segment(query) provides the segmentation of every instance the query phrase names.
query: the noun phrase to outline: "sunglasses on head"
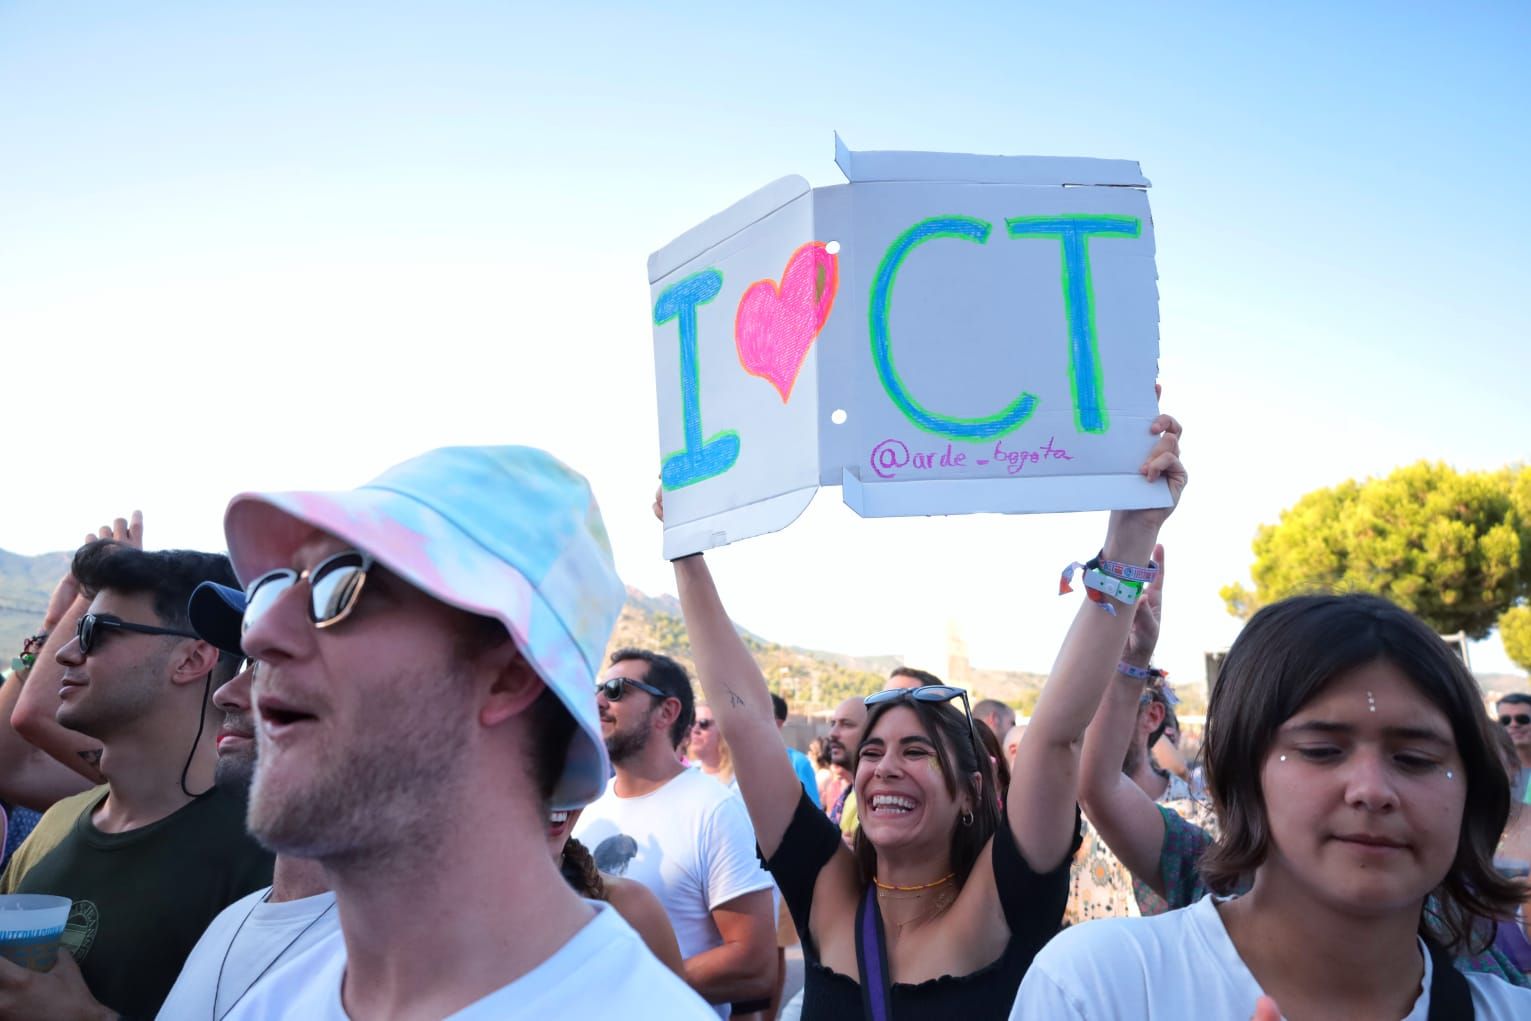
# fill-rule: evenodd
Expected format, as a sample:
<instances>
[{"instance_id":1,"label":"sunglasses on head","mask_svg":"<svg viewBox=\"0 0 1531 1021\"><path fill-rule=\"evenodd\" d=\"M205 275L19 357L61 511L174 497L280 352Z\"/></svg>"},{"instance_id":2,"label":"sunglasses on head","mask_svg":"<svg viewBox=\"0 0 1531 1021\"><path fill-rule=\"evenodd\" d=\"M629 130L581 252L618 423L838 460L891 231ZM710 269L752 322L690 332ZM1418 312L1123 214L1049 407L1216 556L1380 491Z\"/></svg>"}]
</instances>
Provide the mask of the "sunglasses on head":
<instances>
[{"instance_id":1,"label":"sunglasses on head","mask_svg":"<svg viewBox=\"0 0 1531 1021\"><path fill-rule=\"evenodd\" d=\"M665 699L671 697L667 693L656 687L643 682L623 677L613 677L597 682L596 687L596 692L603 695L610 702L616 702L621 700L625 686L631 686L660 699Z\"/></svg>"},{"instance_id":2,"label":"sunglasses on head","mask_svg":"<svg viewBox=\"0 0 1531 1021\"><path fill-rule=\"evenodd\" d=\"M79 619L76 629L76 637L82 654L89 655L97 646L107 630L117 630L150 635L164 635L195 639L200 637L190 632L128 622L112 617L91 613L87 613Z\"/></svg>"},{"instance_id":3,"label":"sunglasses on head","mask_svg":"<svg viewBox=\"0 0 1531 1021\"><path fill-rule=\"evenodd\" d=\"M885 690L866 697L863 704L869 708L881 704L904 702L945 703L960 697L968 728L970 741L979 748L966 689L948 685L927 685L915 688L898 688Z\"/></svg>"},{"instance_id":4,"label":"sunglasses on head","mask_svg":"<svg viewBox=\"0 0 1531 1021\"><path fill-rule=\"evenodd\" d=\"M246 589L246 606L243 617L242 631L247 632L265 615L285 591L306 580L309 587L308 616L316 629L328 628L343 621L355 608L368 574L376 562L370 555L351 549L330 556L311 568L300 571L288 568L281 568L270 571L256 579Z\"/></svg>"},{"instance_id":5,"label":"sunglasses on head","mask_svg":"<svg viewBox=\"0 0 1531 1021\"><path fill-rule=\"evenodd\" d=\"M1513 723L1522 726L1531 725L1531 714L1514 714L1512 715L1501 715L1497 718L1500 725L1508 727Z\"/></svg>"}]
</instances>

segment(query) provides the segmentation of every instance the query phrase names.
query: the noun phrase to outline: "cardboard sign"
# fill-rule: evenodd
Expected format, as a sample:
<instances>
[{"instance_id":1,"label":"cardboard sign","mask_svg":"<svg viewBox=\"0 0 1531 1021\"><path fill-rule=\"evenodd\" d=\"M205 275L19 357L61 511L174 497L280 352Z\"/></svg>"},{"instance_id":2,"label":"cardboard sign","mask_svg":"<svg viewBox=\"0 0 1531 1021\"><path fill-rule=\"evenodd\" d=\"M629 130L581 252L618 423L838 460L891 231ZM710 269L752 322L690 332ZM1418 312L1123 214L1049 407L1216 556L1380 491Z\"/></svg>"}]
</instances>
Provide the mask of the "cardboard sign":
<instances>
[{"instance_id":1,"label":"cardboard sign","mask_svg":"<svg viewBox=\"0 0 1531 1021\"><path fill-rule=\"evenodd\" d=\"M1087 510L1170 505L1165 483L1148 484L1136 471L1154 443L1147 426L1157 414L1158 315L1153 233L1142 172L1130 161L848 151L838 139L836 161L850 183L813 190L800 176L778 180L678 238L649 258L665 506L665 555L672 558L785 527L800 514L821 485L841 485L846 503L863 516Z\"/></svg>"}]
</instances>

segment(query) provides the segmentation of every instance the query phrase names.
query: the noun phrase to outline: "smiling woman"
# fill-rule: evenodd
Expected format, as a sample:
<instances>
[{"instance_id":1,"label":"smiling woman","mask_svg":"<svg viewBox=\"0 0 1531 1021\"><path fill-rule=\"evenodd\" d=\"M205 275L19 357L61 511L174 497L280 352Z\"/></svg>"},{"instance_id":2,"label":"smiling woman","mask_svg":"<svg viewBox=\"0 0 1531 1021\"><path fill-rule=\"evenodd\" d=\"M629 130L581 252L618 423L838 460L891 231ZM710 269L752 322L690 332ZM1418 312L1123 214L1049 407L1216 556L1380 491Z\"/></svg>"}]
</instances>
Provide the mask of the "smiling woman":
<instances>
[{"instance_id":1,"label":"smiling woman","mask_svg":"<svg viewBox=\"0 0 1531 1021\"><path fill-rule=\"evenodd\" d=\"M1100 922L1071 931L1042 952L1022 986L1012 1018L1066 1016L1065 1007L1091 1017L1250 1017L1265 995L1292 1017L1506 1018L1531 1016L1531 991L1486 974L1459 975L1450 958L1482 950L1493 940L1496 919L1510 917L1529 891L1493 870L1492 855L1508 813L1508 781L1471 673L1420 620L1377 596L1323 596L1288 598L1257 613L1229 652L1213 690L1206 729L1208 783L1222 824L1220 835L1199 866L1210 887L1223 896L1248 887L1244 896L1208 899L1152 919Z\"/></svg>"},{"instance_id":2,"label":"smiling woman","mask_svg":"<svg viewBox=\"0 0 1531 1021\"><path fill-rule=\"evenodd\" d=\"M864 1017L876 1021L944 1016L981 1020L1004 1017L1035 954L1059 929L1067 897L1070 858L1078 845L1077 783L1080 741L1123 649L1131 619L1120 587L1084 603L1063 644L1017 753L1016 773L1046 781L1012 784L1001 808L989 759L976 736L964 690L935 683L874 693L865 700L866 721L851 769L861 818L853 852L844 846L837 826L808 799L791 766L777 728L765 679L728 617L702 556L695 555L675 561L677 586L700 680L714 717L733 751L738 786L753 823L758 845L783 894L804 947L803 1021ZM1104 560L1120 570L1151 573L1150 555L1171 507L1113 512L1102 549ZM1140 471L1151 481L1163 478L1177 502L1187 477L1178 457L1180 426L1162 415L1150 427L1159 439Z\"/></svg>"}]
</instances>

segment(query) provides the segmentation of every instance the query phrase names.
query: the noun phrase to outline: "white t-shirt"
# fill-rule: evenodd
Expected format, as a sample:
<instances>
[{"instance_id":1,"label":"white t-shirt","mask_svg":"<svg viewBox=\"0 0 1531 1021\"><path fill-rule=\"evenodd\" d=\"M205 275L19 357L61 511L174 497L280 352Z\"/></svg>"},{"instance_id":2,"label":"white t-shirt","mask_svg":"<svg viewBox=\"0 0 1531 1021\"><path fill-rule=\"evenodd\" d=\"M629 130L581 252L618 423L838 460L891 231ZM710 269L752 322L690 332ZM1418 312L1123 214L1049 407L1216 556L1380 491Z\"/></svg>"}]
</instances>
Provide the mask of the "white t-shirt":
<instances>
[{"instance_id":1,"label":"white t-shirt","mask_svg":"<svg viewBox=\"0 0 1531 1021\"><path fill-rule=\"evenodd\" d=\"M658 896L672 924L683 959L720 946L723 940L709 912L745 894L773 888L756 855L753 829L741 799L696 768L687 769L654 792L635 798L619 798L614 792L614 779L600 798L586 807L573 834L588 848L601 871L639 881ZM727 1004L719 1008L720 1017L727 1017Z\"/></svg>"},{"instance_id":2,"label":"white t-shirt","mask_svg":"<svg viewBox=\"0 0 1531 1021\"><path fill-rule=\"evenodd\" d=\"M230 904L213 920L191 952L157 1017L168 1021L190 1018L221 1019L256 981L340 928L333 892L280 903L266 902L272 888L266 887Z\"/></svg>"},{"instance_id":3,"label":"white t-shirt","mask_svg":"<svg viewBox=\"0 0 1531 1021\"><path fill-rule=\"evenodd\" d=\"M1139 919L1102 919L1069 928L1052 940L1034 959L1023 980L1010 1019L1073 1019L1137 1021L1182 1021L1188 1017L1248 1021L1262 991L1230 940L1211 895L1186 908ZM1514 987L1497 976L1466 973L1478 1021L1509 1021L1531 1017L1531 989ZM1421 942L1424 970L1421 993L1404 1021L1427 1021L1432 961Z\"/></svg>"},{"instance_id":4,"label":"white t-shirt","mask_svg":"<svg viewBox=\"0 0 1531 1021\"><path fill-rule=\"evenodd\" d=\"M555 953L529 973L455 1013L443 1021L545 1021L549 1018L599 1018L617 1011L625 1021L711 1021L716 1015L689 987L650 954L641 939L609 904L590 902L597 915ZM274 970L233 1009L226 1021L348 1021L340 998L347 957L342 935L339 931Z\"/></svg>"}]
</instances>

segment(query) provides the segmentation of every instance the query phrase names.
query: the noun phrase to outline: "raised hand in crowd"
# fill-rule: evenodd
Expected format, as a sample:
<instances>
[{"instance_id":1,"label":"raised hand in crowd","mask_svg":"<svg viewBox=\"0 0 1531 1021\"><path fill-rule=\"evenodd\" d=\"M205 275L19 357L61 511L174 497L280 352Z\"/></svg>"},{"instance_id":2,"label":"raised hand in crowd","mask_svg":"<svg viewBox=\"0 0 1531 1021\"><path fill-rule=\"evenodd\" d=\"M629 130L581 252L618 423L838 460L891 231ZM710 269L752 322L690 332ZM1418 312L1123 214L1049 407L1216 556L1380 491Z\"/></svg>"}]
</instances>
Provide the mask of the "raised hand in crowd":
<instances>
[{"instance_id":1,"label":"raised hand in crowd","mask_svg":"<svg viewBox=\"0 0 1531 1021\"><path fill-rule=\"evenodd\" d=\"M1160 632L1165 565L1163 545L1156 547L1154 558L1160 569L1157 577L1147 586L1136 608L1121 664L1108 667L1111 680L1085 735L1081 759L1079 799L1083 810L1109 848L1134 875L1161 896L1165 895L1159 863L1166 825L1153 798L1122 767L1130 745L1136 738L1147 679L1132 672L1149 670Z\"/></svg>"},{"instance_id":2,"label":"raised hand in crowd","mask_svg":"<svg viewBox=\"0 0 1531 1021\"><path fill-rule=\"evenodd\" d=\"M100 743L57 724L56 715L60 703L59 692L65 666L57 662L56 654L74 635L78 622L89 606L89 598L70 577L61 580L50 603L49 614L59 613L52 628L45 628L47 636L27 683L20 692L10 720L11 724L20 735L92 784L105 783L99 764L102 749ZM128 518L117 518L109 525L102 525L94 535L87 533L86 544L96 541L109 541L143 549L143 515L135 510ZM72 590L74 596L67 606L59 606ZM86 786L76 784L74 793ZM69 786L61 780L59 787Z\"/></svg>"},{"instance_id":3,"label":"raised hand in crowd","mask_svg":"<svg viewBox=\"0 0 1531 1021\"><path fill-rule=\"evenodd\" d=\"M1136 617L1135 611L1102 612L1105 605L1084 601L1076 615L1018 748L1014 772L1017 777L1048 777L1048 783L1014 783L1009 807L1018 845L1028 861L1044 867L1061 859L1071 843L1079 778L1081 741L1122 656ZM1188 477L1179 457L1180 424L1168 415L1160 415L1150 428L1160 438L1140 470L1149 481L1166 480L1173 503L1171 507L1112 511L1101 561L1144 567L1151 562L1160 529L1179 501ZM1153 614L1153 640L1157 641L1157 613ZM1157 589L1138 600L1157 600ZM1148 639L1146 619L1140 641Z\"/></svg>"}]
</instances>

